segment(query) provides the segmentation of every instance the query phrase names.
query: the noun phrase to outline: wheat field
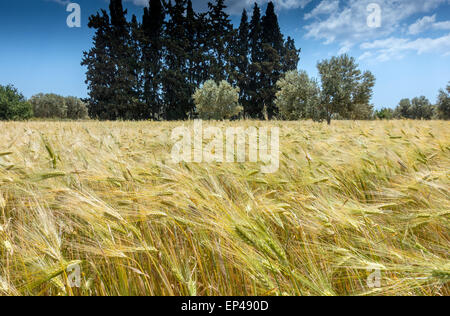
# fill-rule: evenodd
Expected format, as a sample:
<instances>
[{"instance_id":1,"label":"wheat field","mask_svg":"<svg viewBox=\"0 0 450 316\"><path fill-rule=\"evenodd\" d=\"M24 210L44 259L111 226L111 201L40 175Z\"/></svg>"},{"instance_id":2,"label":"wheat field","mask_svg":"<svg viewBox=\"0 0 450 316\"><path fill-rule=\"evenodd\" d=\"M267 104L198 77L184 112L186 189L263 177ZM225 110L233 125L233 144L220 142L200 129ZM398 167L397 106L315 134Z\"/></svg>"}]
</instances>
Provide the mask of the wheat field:
<instances>
[{"instance_id":1,"label":"wheat field","mask_svg":"<svg viewBox=\"0 0 450 316\"><path fill-rule=\"evenodd\" d=\"M193 122L176 123L136 122L88 122L0 122L0 295L96 295L105 296L128 295L328 295L404 295L437 296L450 295L450 123L437 121L333 122L331 126L310 122L222 122L208 123L217 126L280 126L280 169L274 174L261 174L258 163L220 164L170 163L171 129L184 124L189 127ZM74 266L80 266L81 284L77 287L70 285L68 269ZM369 284L370 275L376 271L379 276L379 285Z\"/></svg>"}]
</instances>

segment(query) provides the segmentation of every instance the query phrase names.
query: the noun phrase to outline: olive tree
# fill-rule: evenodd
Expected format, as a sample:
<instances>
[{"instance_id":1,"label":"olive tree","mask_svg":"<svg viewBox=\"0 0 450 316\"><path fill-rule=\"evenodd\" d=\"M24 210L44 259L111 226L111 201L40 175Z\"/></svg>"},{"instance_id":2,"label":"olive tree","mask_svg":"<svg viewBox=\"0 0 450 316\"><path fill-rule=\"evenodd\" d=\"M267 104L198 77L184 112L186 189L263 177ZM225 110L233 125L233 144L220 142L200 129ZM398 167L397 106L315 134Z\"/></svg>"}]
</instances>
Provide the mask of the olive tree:
<instances>
[{"instance_id":1,"label":"olive tree","mask_svg":"<svg viewBox=\"0 0 450 316\"><path fill-rule=\"evenodd\" d=\"M449 120L450 120L450 82L447 86L446 91L442 90L440 90L438 98L438 102L437 106L439 117L440 119Z\"/></svg>"},{"instance_id":2,"label":"olive tree","mask_svg":"<svg viewBox=\"0 0 450 316\"><path fill-rule=\"evenodd\" d=\"M367 71L362 73L354 58L347 55L343 55L338 57L333 57L328 60L324 60L318 63L317 67L321 78L322 92L321 104L326 112L326 118L329 125L334 115L339 115L343 117L351 117L351 112L353 112L357 106L360 108L369 105L373 92L373 88L375 84L375 77L371 72Z\"/></svg>"},{"instance_id":3,"label":"olive tree","mask_svg":"<svg viewBox=\"0 0 450 316\"><path fill-rule=\"evenodd\" d=\"M74 97L66 97L65 100L67 108L67 118L73 120L84 119L88 118L88 112L87 105L83 101L78 98Z\"/></svg>"},{"instance_id":4,"label":"olive tree","mask_svg":"<svg viewBox=\"0 0 450 316\"><path fill-rule=\"evenodd\" d=\"M207 80L201 88L197 88L193 96L197 112L201 119L210 120L218 120L229 119L240 114L244 110L239 104L239 95L240 89L232 87L228 82L222 81L218 84L212 80Z\"/></svg>"},{"instance_id":5,"label":"olive tree","mask_svg":"<svg viewBox=\"0 0 450 316\"><path fill-rule=\"evenodd\" d=\"M35 117L40 118L48 118L71 119L75 120L87 118L88 114L88 110L86 104L79 99L75 97L65 97L54 94L44 94L40 93L32 97L30 100L32 104Z\"/></svg>"},{"instance_id":6,"label":"olive tree","mask_svg":"<svg viewBox=\"0 0 450 316\"><path fill-rule=\"evenodd\" d=\"M67 118L67 108L65 98L61 96L54 94L45 94L39 93L41 94L34 95L30 100L33 107L34 116L38 118Z\"/></svg>"},{"instance_id":7,"label":"olive tree","mask_svg":"<svg viewBox=\"0 0 450 316\"><path fill-rule=\"evenodd\" d=\"M279 90L276 95L275 103L279 110L280 115L282 119L291 120L297 120L301 119L314 118L314 112L316 112L318 108L320 97L320 90L316 81L309 78L307 73L304 71L299 72L295 70L287 72L277 83L277 86Z\"/></svg>"}]
</instances>

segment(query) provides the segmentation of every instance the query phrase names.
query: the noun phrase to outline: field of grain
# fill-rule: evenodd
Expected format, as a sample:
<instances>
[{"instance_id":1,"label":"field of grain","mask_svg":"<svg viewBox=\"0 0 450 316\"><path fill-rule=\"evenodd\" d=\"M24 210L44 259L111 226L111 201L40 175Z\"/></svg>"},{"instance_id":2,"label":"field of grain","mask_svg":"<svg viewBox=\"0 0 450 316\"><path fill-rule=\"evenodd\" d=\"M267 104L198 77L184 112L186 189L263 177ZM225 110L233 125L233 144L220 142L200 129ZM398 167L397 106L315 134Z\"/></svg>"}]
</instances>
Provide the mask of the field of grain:
<instances>
[{"instance_id":1,"label":"field of grain","mask_svg":"<svg viewBox=\"0 0 450 316\"><path fill-rule=\"evenodd\" d=\"M0 295L450 295L450 123L401 121L383 122L333 122L332 126L310 122L211 122L218 126L280 126L280 169L274 174L261 174L258 164L205 164L185 163L174 165L169 162L172 145L169 135L174 127L193 123L111 122L56 122L0 123ZM81 287L71 287L68 272L79 265L81 273ZM379 276L374 285L371 275Z\"/></svg>"}]
</instances>

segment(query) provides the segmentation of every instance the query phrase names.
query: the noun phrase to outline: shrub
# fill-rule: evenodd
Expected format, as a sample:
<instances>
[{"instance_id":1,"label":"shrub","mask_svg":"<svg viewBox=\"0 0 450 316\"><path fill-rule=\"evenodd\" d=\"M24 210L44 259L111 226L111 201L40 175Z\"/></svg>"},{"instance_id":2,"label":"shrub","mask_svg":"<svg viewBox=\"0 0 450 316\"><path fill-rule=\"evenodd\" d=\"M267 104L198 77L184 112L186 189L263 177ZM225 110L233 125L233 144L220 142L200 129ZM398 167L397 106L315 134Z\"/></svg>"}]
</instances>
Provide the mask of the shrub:
<instances>
[{"instance_id":1,"label":"shrub","mask_svg":"<svg viewBox=\"0 0 450 316\"><path fill-rule=\"evenodd\" d=\"M48 118L71 119L82 119L87 117L87 113L88 111L86 105L82 101L77 98L73 97L65 97L54 94L44 94L40 93L40 94L33 96L30 101L32 104L35 117L40 118Z\"/></svg>"},{"instance_id":2,"label":"shrub","mask_svg":"<svg viewBox=\"0 0 450 316\"><path fill-rule=\"evenodd\" d=\"M438 102L437 106L439 118L442 119L446 120L450 120L450 82L446 89L446 91L442 90L440 90L438 98Z\"/></svg>"},{"instance_id":3,"label":"shrub","mask_svg":"<svg viewBox=\"0 0 450 316\"><path fill-rule=\"evenodd\" d=\"M316 81L309 78L306 72L290 71L283 76L277 83L279 90L276 95L276 99L275 103L279 110L279 112L282 118L288 120L295 120L309 118L314 118L319 108L320 90Z\"/></svg>"},{"instance_id":4,"label":"shrub","mask_svg":"<svg viewBox=\"0 0 450 316\"><path fill-rule=\"evenodd\" d=\"M30 103L26 101L25 97L15 88L11 85L5 86L0 86L0 120L23 120L30 119L33 115L32 107Z\"/></svg>"},{"instance_id":5,"label":"shrub","mask_svg":"<svg viewBox=\"0 0 450 316\"><path fill-rule=\"evenodd\" d=\"M88 110L86 104L81 100L75 97L69 97L65 98L67 109L67 118L75 120L80 119L84 119L88 117Z\"/></svg>"},{"instance_id":6,"label":"shrub","mask_svg":"<svg viewBox=\"0 0 450 316\"><path fill-rule=\"evenodd\" d=\"M229 119L240 114L244 110L239 104L239 88L233 88L227 81L223 81L218 84L211 80L209 80L204 83L203 87L196 89L193 97L199 117L206 120L218 120Z\"/></svg>"},{"instance_id":7,"label":"shrub","mask_svg":"<svg viewBox=\"0 0 450 316\"><path fill-rule=\"evenodd\" d=\"M390 108L383 108L380 110L375 112L375 115L378 119L383 120L392 120L394 117L394 110L393 110Z\"/></svg>"},{"instance_id":8,"label":"shrub","mask_svg":"<svg viewBox=\"0 0 450 316\"><path fill-rule=\"evenodd\" d=\"M363 104L359 103L354 105L353 109L349 114L349 118L353 120L370 120L374 119L374 106L369 104Z\"/></svg>"},{"instance_id":9,"label":"shrub","mask_svg":"<svg viewBox=\"0 0 450 316\"><path fill-rule=\"evenodd\" d=\"M38 118L66 118L67 114L67 109L64 97L54 94L44 94L40 93L32 97L30 101L33 107L34 116Z\"/></svg>"}]
</instances>

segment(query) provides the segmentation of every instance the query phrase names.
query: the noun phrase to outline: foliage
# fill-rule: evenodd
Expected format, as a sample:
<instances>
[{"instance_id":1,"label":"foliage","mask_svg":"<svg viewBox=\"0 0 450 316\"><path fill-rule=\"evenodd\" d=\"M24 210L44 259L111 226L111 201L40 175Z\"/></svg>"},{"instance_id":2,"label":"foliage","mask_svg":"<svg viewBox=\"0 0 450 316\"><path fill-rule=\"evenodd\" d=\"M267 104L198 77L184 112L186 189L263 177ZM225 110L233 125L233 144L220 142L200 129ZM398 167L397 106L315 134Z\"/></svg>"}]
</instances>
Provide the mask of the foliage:
<instances>
[{"instance_id":1,"label":"foliage","mask_svg":"<svg viewBox=\"0 0 450 316\"><path fill-rule=\"evenodd\" d=\"M349 114L349 118L353 120L370 120L374 119L375 112L374 111L374 106L370 104L358 103L356 103L353 107L352 111Z\"/></svg>"},{"instance_id":2,"label":"foliage","mask_svg":"<svg viewBox=\"0 0 450 316\"><path fill-rule=\"evenodd\" d=\"M67 118L73 120L84 119L88 118L88 112L86 104L81 100L78 98L69 96L65 98L65 102L67 107Z\"/></svg>"},{"instance_id":3,"label":"foliage","mask_svg":"<svg viewBox=\"0 0 450 316\"><path fill-rule=\"evenodd\" d=\"M250 24L245 11L239 29L234 29L224 0L215 0L208 4L208 12L198 13L194 11L191 0L176 0L172 1L150 0L149 6L144 8L142 22L133 14L130 22L126 20L127 11L123 9L122 0L110 0L109 11L103 10L90 17L88 26L94 30L93 47L83 55L82 65L87 67L86 77L89 93L88 111L92 118L104 120L126 119L131 120L151 119L156 120L178 120L190 117L194 114L194 104L192 98L193 91L211 78L217 82L224 80L240 87L240 100L245 108L245 114L254 118L262 118L265 106L271 118L278 112L274 104L277 81L283 73L297 68L300 50L296 49L294 40L290 37L285 42L280 30L273 2L269 2L265 16L261 17L260 9L256 4Z\"/></svg>"},{"instance_id":4,"label":"foliage","mask_svg":"<svg viewBox=\"0 0 450 316\"><path fill-rule=\"evenodd\" d=\"M309 78L306 72L289 71L276 83L279 90L276 95L275 103L279 110L280 117L287 120L295 120L312 118L314 110L318 108L320 100L320 90L316 81Z\"/></svg>"},{"instance_id":5,"label":"foliage","mask_svg":"<svg viewBox=\"0 0 450 316\"><path fill-rule=\"evenodd\" d=\"M401 119L415 119L419 120L422 119L426 120L430 120L434 117L435 111L434 107L426 97L422 96L420 97L416 97L411 100L407 99L402 99L399 104L395 110L394 117Z\"/></svg>"},{"instance_id":6,"label":"foliage","mask_svg":"<svg viewBox=\"0 0 450 316\"><path fill-rule=\"evenodd\" d=\"M40 93L32 97L30 101L33 107L34 116L38 118L67 118L67 106L64 97L54 94L44 94Z\"/></svg>"},{"instance_id":7,"label":"foliage","mask_svg":"<svg viewBox=\"0 0 450 316\"><path fill-rule=\"evenodd\" d=\"M394 114L395 118L401 119L402 118L410 118L411 114L410 115L411 103L410 99L402 99L399 103L399 104L395 110Z\"/></svg>"},{"instance_id":8,"label":"foliage","mask_svg":"<svg viewBox=\"0 0 450 316\"><path fill-rule=\"evenodd\" d=\"M267 113L269 120L277 115L277 110L274 103L276 91L276 84L282 74L283 67L282 63L282 59L285 53L284 49L285 49L283 36L281 32L273 2L269 2L267 6L265 14L262 19L261 23L262 31L262 39L263 59L261 63L261 81L263 88L261 92L264 107L267 109Z\"/></svg>"},{"instance_id":9,"label":"foliage","mask_svg":"<svg viewBox=\"0 0 450 316\"><path fill-rule=\"evenodd\" d=\"M390 108L383 108L381 109L376 111L375 114L376 117L381 120L390 120L394 118L394 110L393 110Z\"/></svg>"},{"instance_id":10,"label":"foliage","mask_svg":"<svg viewBox=\"0 0 450 316\"><path fill-rule=\"evenodd\" d=\"M0 120L26 120L32 117L33 113L31 103L27 102L25 98L16 88L11 85L5 86L0 85Z\"/></svg>"},{"instance_id":11,"label":"foliage","mask_svg":"<svg viewBox=\"0 0 450 316\"><path fill-rule=\"evenodd\" d=\"M438 98L437 108L439 117L440 119L449 120L450 120L450 82L447 86L446 91L442 90L440 90Z\"/></svg>"},{"instance_id":12,"label":"foliage","mask_svg":"<svg viewBox=\"0 0 450 316\"><path fill-rule=\"evenodd\" d=\"M40 93L32 97L30 101L33 107L34 117L39 118L48 118L71 119L75 120L80 119L84 119L88 117L88 111L85 103L79 99L75 97L65 97L54 94L44 94Z\"/></svg>"},{"instance_id":13,"label":"foliage","mask_svg":"<svg viewBox=\"0 0 450 316\"><path fill-rule=\"evenodd\" d=\"M234 57L233 64L235 65L233 77L240 88L240 97L239 99L241 105L242 103L245 113L251 107L249 91L249 75L250 59L249 54L250 50L249 41L250 31L250 27L248 19L247 11L244 9L243 11L239 28L237 32L237 39L234 45Z\"/></svg>"},{"instance_id":14,"label":"foliage","mask_svg":"<svg viewBox=\"0 0 450 316\"><path fill-rule=\"evenodd\" d=\"M322 92L322 105L326 112L326 118L329 125L333 115L347 116L354 110L356 105L363 106L368 106L373 92L373 88L375 84L375 78L371 72L367 71L363 73L359 70L354 58L347 55L343 55L338 57L333 57L329 60L324 60L317 65L318 70L321 78Z\"/></svg>"},{"instance_id":15,"label":"foliage","mask_svg":"<svg viewBox=\"0 0 450 316\"><path fill-rule=\"evenodd\" d=\"M241 113L243 109L239 104L239 88L233 88L230 84L225 81L221 81L218 85L212 80L208 80L203 86L195 91L193 98L195 101L197 112L202 119L209 120L219 120L228 119Z\"/></svg>"}]
</instances>

